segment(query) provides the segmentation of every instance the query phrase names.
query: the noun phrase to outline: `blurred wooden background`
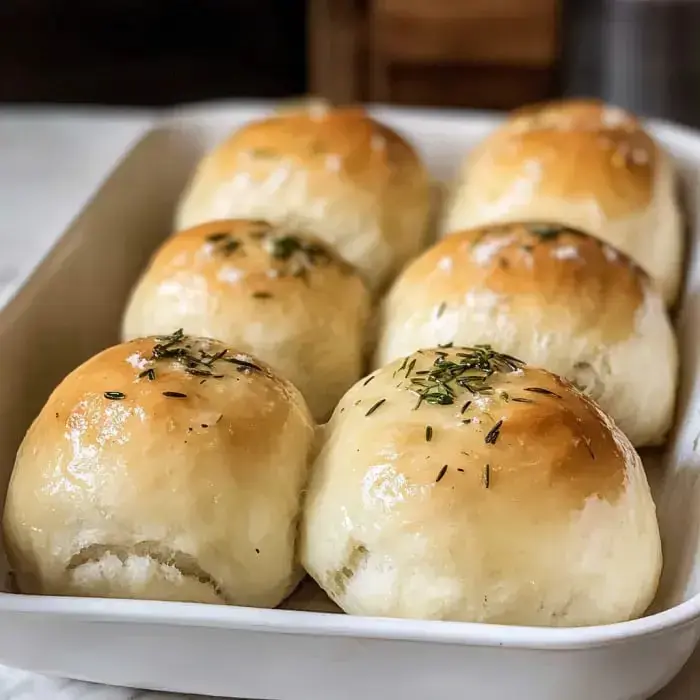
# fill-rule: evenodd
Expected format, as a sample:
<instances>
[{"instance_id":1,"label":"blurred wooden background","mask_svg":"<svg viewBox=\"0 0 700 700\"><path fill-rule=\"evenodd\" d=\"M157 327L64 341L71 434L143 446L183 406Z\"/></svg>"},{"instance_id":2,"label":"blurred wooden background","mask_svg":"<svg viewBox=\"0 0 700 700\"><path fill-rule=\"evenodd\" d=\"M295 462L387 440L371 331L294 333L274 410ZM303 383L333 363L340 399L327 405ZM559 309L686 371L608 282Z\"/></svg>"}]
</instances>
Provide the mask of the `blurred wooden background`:
<instances>
[{"instance_id":1,"label":"blurred wooden background","mask_svg":"<svg viewBox=\"0 0 700 700\"><path fill-rule=\"evenodd\" d=\"M343 102L360 100L411 104L484 108L511 108L524 102L548 98L558 93L559 21L559 0L309 0L309 66L310 92Z\"/></svg>"},{"instance_id":2,"label":"blurred wooden background","mask_svg":"<svg viewBox=\"0 0 700 700\"><path fill-rule=\"evenodd\" d=\"M340 102L367 101L502 109L556 94L558 87L558 0L147 0L0 0L0 102L69 102L152 105L236 97L283 97L311 92Z\"/></svg>"}]
</instances>

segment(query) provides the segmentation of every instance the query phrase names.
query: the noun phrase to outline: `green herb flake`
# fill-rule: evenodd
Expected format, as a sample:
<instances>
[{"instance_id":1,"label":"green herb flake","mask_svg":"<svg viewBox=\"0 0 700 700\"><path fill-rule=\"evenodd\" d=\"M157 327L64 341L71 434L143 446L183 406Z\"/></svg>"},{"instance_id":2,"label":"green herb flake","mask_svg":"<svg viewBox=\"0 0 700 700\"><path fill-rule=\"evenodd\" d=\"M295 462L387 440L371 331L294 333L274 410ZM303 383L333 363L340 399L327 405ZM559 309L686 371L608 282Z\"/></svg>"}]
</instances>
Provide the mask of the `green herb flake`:
<instances>
[{"instance_id":1,"label":"green herb flake","mask_svg":"<svg viewBox=\"0 0 700 700\"><path fill-rule=\"evenodd\" d=\"M435 483L439 483L445 475L448 469L448 465L443 465L443 466L440 470L435 481Z\"/></svg>"},{"instance_id":2,"label":"green herb flake","mask_svg":"<svg viewBox=\"0 0 700 700\"><path fill-rule=\"evenodd\" d=\"M425 438L426 442L430 442L432 440L433 434L433 430L432 426L428 425L427 425L425 429Z\"/></svg>"},{"instance_id":3,"label":"green herb flake","mask_svg":"<svg viewBox=\"0 0 700 700\"><path fill-rule=\"evenodd\" d=\"M126 398L125 394L119 391L104 391L104 397L109 400L122 400Z\"/></svg>"},{"instance_id":4,"label":"green herb flake","mask_svg":"<svg viewBox=\"0 0 700 700\"><path fill-rule=\"evenodd\" d=\"M484 488L488 489L490 486L491 476L491 472L490 465L487 463L484 468L482 476L482 481Z\"/></svg>"},{"instance_id":5,"label":"green herb flake","mask_svg":"<svg viewBox=\"0 0 700 700\"><path fill-rule=\"evenodd\" d=\"M170 398L187 398L187 394L181 392L173 391L166 391L162 392L163 396Z\"/></svg>"},{"instance_id":6,"label":"green herb flake","mask_svg":"<svg viewBox=\"0 0 700 700\"><path fill-rule=\"evenodd\" d=\"M495 445L500 435L500 432L503 422L501 418L491 429L487 434L485 438L485 443Z\"/></svg>"}]
</instances>

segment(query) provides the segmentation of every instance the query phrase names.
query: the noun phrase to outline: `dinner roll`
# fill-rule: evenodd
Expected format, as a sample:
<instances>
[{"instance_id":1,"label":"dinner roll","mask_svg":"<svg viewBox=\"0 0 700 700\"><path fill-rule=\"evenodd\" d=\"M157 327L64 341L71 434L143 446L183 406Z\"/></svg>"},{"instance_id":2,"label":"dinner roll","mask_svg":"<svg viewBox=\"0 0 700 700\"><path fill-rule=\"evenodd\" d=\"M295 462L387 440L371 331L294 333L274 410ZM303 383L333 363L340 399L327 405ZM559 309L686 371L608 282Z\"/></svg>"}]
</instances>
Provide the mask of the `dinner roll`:
<instances>
[{"instance_id":1,"label":"dinner roll","mask_svg":"<svg viewBox=\"0 0 700 700\"><path fill-rule=\"evenodd\" d=\"M302 563L319 584L348 614L544 626L584 626L624 621L642 615L655 595L663 559L654 506L642 463L629 441L597 406L567 382L546 371L525 366L519 360L481 347L422 350L394 362L357 383L343 398L325 429L324 444L312 469L302 528Z\"/></svg>"},{"instance_id":2,"label":"dinner roll","mask_svg":"<svg viewBox=\"0 0 700 700\"><path fill-rule=\"evenodd\" d=\"M173 600L269 607L279 604L301 579L296 552L297 522L314 433L313 421L298 390L260 361L213 340L189 337L177 332L167 337L139 339L105 350L74 370L56 389L29 430L19 450L8 491L3 523L6 549L22 593Z\"/></svg>"},{"instance_id":3,"label":"dinner roll","mask_svg":"<svg viewBox=\"0 0 700 700\"><path fill-rule=\"evenodd\" d=\"M546 223L513 224L470 229L444 238L405 269L387 297L382 312L380 336L375 365L380 366L417 349L453 342L458 345L489 344L567 378L609 413L636 446L661 444L672 423L678 367L676 340L663 301L646 274L626 256L600 240L572 228Z\"/></svg>"},{"instance_id":4,"label":"dinner roll","mask_svg":"<svg viewBox=\"0 0 700 700\"><path fill-rule=\"evenodd\" d=\"M382 287L398 269L421 249L426 233L430 204L430 190L427 172L413 148L394 131L370 118L362 109L332 109L316 103L307 110L295 109L251 123L234 133L202 160L181 200L176 219L177 228L182 229L215 219L238 218L260 218L306 230L333 245L345 259L356 266L373 288Z\"/></svg>"},{"instance_id":5,"label":"dinner roll","mask_svg":"<svg viewBox=\"0 0 700 700\"><path fill-rule=\"evenodd\" d=\"M538 105L518 111L478 147L466 160L461 177L453 193L444 224L445 233L489 223L528 220L550 220L581 228L605 240L634 258L659 284L664 299L669 303L676 299L682 272L683 238L680 213L675 191L674 171L670 158L631 114L596 101L575 100Z\"/></svg>"},{"instance_id":6,"label":"dinner roll","mask_svg":"<svg viewBox=\"0 0 700 700\"><path fill-rule=\"evenodd\" d=\"M263 221L229 220L200 225L168 239L159 250L131 296L123 322L123 339L167 332L180 327L190 334L217 338L268 362L301 390L318 420L327 419L338 400L363 373L365 328L370 314L370 297L360 277L326 245L307 235L273 226Z\"/></svg>"}]
</instances>

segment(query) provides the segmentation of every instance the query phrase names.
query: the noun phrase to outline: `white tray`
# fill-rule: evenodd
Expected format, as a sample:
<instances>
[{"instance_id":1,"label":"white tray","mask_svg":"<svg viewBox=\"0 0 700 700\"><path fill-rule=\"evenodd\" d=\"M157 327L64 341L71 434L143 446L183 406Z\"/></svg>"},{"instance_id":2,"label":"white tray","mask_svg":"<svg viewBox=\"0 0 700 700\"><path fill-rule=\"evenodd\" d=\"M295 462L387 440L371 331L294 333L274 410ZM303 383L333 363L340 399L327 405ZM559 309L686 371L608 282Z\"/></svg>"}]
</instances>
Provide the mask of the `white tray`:
<instances>
[{"instance_id":1,"label":"white tray","mask_svg":"<svg viewBox=\"0 0 700 700\"><path fill-rule=\"evenodd\" d=\"M659 596L649 616L629 623L586 629L546 629L351 617L339 614L314 586L303 587L281 611L192 604L26 596L0 593L0 662L34 671L111 684L243 698L275 698L279 700L354 700L361 697L410 700L634 700L650 697L680 670L700 637L700 458L694 453L700 439L700 355L697 350L700 315L700 254L695 239L700 233L697 206L700 195L700 135L668 124L652 123L655 134L669 148L682 168L686 205L691 230L686 289L677 324L683 357L683 377L676 430L666 454L644 454L658 504L665 552L665 569ZM155 247L170 231L174 204L199 156L235 126L265 111L265 106L228 106L178 110L162 120L131 150L0 315L0 491L4 492L19 440L51 390L78 363L115 340L127 293ZM377 116L406 134L422 152L438 182L451 177L464 152L497 123L492 116L376 108ZM673 699L700 697L699 688L676 691Z\"/></svg>"}]
</instances>

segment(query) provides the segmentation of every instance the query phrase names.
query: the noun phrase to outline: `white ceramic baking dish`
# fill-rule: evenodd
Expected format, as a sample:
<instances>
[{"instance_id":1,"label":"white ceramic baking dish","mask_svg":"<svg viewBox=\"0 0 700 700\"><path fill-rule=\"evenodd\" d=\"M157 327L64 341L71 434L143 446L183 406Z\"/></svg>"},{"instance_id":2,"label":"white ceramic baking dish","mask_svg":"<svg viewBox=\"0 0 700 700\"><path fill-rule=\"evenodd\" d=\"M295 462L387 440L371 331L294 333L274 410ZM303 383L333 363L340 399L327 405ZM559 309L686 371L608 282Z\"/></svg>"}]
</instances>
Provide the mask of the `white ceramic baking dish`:
<instances>
[{"instance_id":1,"label":"white ceramic baking dish","mask_svg":"<svg viewBox=\"0 0 700 700\"><path fill-rule=\"evenodd\" d=\"M683 193L689 224L688 274L677 324L682 351L682 385L675 432L666 453L644 455L658 504L665 552L665 570L658 599L648 617L628 623L583 629L550 629L349 617L341 614L308 583L279 611L193 604L27 596L0 592L0 662L31 670L104 683L242 698L275 698L279 700L355 700L361 697L409 700L635 700L649 697L678 673L700 637L700 458L696 453L700 439L700 268L698 207L700 174L700 136L672 125L653 123L653 131L675 156L683 175ZM4 494L17 446L26 428L55 384L78 363L115 340L127 293L158 242L169 233L174 205L198 157L233 127L264 111L263 107L222 106L178 111L156 125L126 157L0 316L0 496ZM449 178L466 151L497 123L493 116L379 108L376 115L406 134L424 155L437 182ZM649 356L649 373L657 359Z\"/></svg>"}]
</instances>

